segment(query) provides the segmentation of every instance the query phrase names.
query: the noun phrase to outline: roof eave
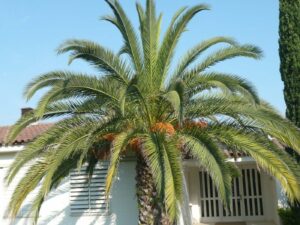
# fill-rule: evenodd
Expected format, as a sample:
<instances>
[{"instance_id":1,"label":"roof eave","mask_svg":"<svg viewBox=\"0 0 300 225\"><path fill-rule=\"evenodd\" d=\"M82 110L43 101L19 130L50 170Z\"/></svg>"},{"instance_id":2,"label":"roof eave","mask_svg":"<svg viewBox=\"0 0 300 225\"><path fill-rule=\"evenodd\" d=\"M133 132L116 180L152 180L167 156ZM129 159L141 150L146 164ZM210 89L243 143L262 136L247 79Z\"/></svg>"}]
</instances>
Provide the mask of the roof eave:
<instances>
[{"instance_id":1,"label":"roof eave","mask_svg":"<svg viewBox=\"0 0 300 225\"><path fill-rule=\"evenodd\" d=\"M15 153L19 152L23 150L25 146L23 145L12 145L10 146L0 146L0 154L9 153Z\"/></svg>"}]
</instances>

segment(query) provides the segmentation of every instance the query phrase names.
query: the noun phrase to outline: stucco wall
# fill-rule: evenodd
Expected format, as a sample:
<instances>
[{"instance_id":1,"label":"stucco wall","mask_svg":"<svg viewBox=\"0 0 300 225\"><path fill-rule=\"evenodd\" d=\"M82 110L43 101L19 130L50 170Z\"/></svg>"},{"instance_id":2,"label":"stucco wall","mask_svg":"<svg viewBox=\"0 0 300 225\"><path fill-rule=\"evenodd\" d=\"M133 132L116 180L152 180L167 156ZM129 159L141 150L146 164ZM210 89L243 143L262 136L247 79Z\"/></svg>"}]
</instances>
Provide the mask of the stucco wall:
<instances>
[{"instance_id":1,"label":"stucco wall","mask_svg":"<svg viewBox=\"0 0 300 225\"><path fill-rule=\"evenodd\" d=\"M186 169L185 174L186 174L190 197L190 206L191 208L193 221L195 225L209 225L222 224L222 222L229 225L232 224L240 224L240 222L244 222L245 225L279 225L279 219L277 213L277 201L276 184L276 180L272 177L262 171L261 172L261 177L263 196L264 216L260 218L254 216L250 216L242 218L233 218L229 217L217 219L217 224L213 219L209 219L205 222L201 219L200 190L199 171L203 169L196 163L192 161L186 163ZM238 166L242 167L246 166L252 168L256 168L255 162L251 159L244 159L236 163Z\"/></svg>"},{"instance_id":2,"label":"stucco wall","mask_svg":"<svg viewBox=\"0 0 300 225\"><path fill-rule=\"evenodd\" d=\"M136 225L138 214L135 192L135 161L121 162L118 177L113 187L112 196L109 215L104 216L96 215L82 215L72 216L70 212L69 189L70 189L69 182L67 179L54 193L51 193L42 208L38 225L126 225ZM277 203L276 188L275 190L276 182L272 177L262 172L262 178L264 193L265 217L262 221L256 220L248 220L247 225L278 225L278 218L276 213ZM0 225L23 225L30 224L30 218L17 218L15 222L11 224L9 219L4 217L6 207L10 198L8 193L12 191L4 187L3 178L5 175L5 170L12 161L15 154L12 150L5 153L0 149ZM201 219L199 209L200 209L199 200L199 163L187 162L185 165L185 174L189 191L190 203L194 220L196 225L213 225L216 223L200 223ZM253 164L253 160L243 160L237 163L240 165L247 164Z\"/></svg>"},{"instance_id":3,"label":"stucco wall","mask_svg":"<svg viewBox=\"0 0 300 225\"><path fill-rule=\"evenodd\" d=\"M118 178L113 186L111 203L110 206L110 212L108 216L92 215L82 215L72 216L70 212L69 203L69 181L67 180L54 192L49 197L45 202L41 210L41 214L38 225L112 225L116 224L121 225L133 225L137 224L137 206L135 192L135 161L127 161L125 162L121 162L119 170ZM13 156L12 154L2 154L0 157L0 225L10 225L10 219L4 217L6 207L10 197L8 193L11 191L3 186L3 178L5 174L5 168L9 163ZM20 225L31 224L29 218L17 218L13 225Z\"/></svg>"}]
</instances>

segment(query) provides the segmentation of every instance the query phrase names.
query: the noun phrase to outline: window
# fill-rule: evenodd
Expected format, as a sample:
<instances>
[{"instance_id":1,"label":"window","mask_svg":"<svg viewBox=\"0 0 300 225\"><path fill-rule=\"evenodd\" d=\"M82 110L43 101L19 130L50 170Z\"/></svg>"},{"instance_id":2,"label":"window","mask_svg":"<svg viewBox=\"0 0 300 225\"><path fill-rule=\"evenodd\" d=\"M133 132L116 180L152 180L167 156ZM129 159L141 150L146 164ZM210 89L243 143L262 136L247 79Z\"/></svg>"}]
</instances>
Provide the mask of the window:
<instances>
[{"instance_id":1,"label":"window","mask_svg":"<svg viewBox=\"0 0 300 225\"><path fill-rule=\"evenodd\" d=\"M94 173L91 179L88 179L88 175L86 173L86 167L83 167L80 171L76 170L72 171L70 175L70 204L71 214L81 214L85 213L90 214L107 214L109 210L109 204L105 197L105 181L107 173L108 166L108 162L103 162L95 168Z\"/></svg>"},{"instance_id":2,"label":"window","mask_svg":"<svg viewBox=\"0 0 300 225\"><path fill-rule=\"evenodd\" d=\"M207 172L203 171L199 172L200 190L200 194L201 218L222 218L226 217L235 218L239 218L263 216L264 214L262 191L261 178L260 173L256 169L252 168L242 168L241 171L242 173L240 177L234 179L232 183L232 206L230 212L225 210L219 197L216 189L210 177Z\"/></svg>"}]
</instances>

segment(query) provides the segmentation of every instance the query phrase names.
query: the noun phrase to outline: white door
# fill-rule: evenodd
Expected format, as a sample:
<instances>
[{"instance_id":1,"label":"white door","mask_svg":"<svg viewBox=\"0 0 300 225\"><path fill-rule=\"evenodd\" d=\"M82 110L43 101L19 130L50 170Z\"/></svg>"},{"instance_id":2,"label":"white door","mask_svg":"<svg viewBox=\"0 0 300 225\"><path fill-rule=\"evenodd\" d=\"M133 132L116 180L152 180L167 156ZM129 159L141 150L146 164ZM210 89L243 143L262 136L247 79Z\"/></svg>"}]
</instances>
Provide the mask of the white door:
<instances>
[{"instance_id":1,"label":"white door","mask_svg":"<svg viewBox=\"0 0 300 225\"><path fill-rule=\"evenodd\" d=\"M209 176L207 172L203 171L199 171L200 191L200 208L201 222L239 221L256 220L261 220L264 216L263 193L261 178L260 174L255 167L241 167L241 176L233 180L232 185L232 191L231 210L225 210L219 197L216 189L213 184L212 180Z\"/></svg>"}]
</instances>

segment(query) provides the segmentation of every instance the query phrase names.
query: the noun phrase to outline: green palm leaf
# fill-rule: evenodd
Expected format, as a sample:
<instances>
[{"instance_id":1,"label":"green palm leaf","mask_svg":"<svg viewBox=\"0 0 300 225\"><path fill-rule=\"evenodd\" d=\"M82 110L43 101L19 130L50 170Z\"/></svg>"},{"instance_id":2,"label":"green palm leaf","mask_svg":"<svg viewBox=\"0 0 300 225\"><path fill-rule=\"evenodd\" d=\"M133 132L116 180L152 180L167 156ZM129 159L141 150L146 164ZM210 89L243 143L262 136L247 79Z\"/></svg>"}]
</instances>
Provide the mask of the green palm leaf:
<instances>
[{"instance_id":1,"label":"green palm leaf","mask_svg":"<svg viewBox=\"0 0 300 225\"><path fill-rule=\"evenodd\" d=\"M56 189L72 170L87 165L86 174L91 177L97 164L106 159L110 161L106 182L106 196L110 193L117 175L120 161L125 157L136 156L137 170L137 184L141 185L137 190L140 224L166 223L175 224L178 220L180 212L179 207L183 199L183 162L188 155L197 161L211 177L225 206L230 209L231 187L232 179L240 174L236 165L228 162L224 155L224 150L229 150L236 154L240 153L254 158L259 168L274 176L282 185L290 200L300 200L300 167L285 151L274 144L271 139L291 148L300 153L300 131L259 97L254 87L247 81L235 75L206 71L216 64L236 57L261 58L261 49L251 45L239 45L230 37L216 37L201 42L182 56L178 64L171 69L177 44L191 19L200 12L208 9L207 5L179 8L161 40L160 36L162 20L161 14L157 14L154 0L147 0L145 9L141 4L136 3L140 32L136 33L132 23L117 0L106 0L114 15L103 18L115 26L122 35L124 44L119 50L117 54L105 47L91 41L74 39L65 42L59 47L58 53L70 53L70 63L77 58L87 62L97 70L95 75L90 75L64 71L54 71L43 74L32 80L25 88L24 97L29 100L43 89L35 110L19 119L10 130L7 140L11 144L19 133L33 123L51 119L59 120L50 129L26 145L25 149L18 154L9 169L6 178L7 185L11 184L24 167L30 167L19 182L9 203L8 214L15 218L27 196L35 189L39 189L30 211L36 225L42 204L50 192ZM214 52L210 50L218 45L225 46ZM145 181L143 175L149 180ZM205 57L201 60L202 53Z\"/></svg>"}]
</instances>

